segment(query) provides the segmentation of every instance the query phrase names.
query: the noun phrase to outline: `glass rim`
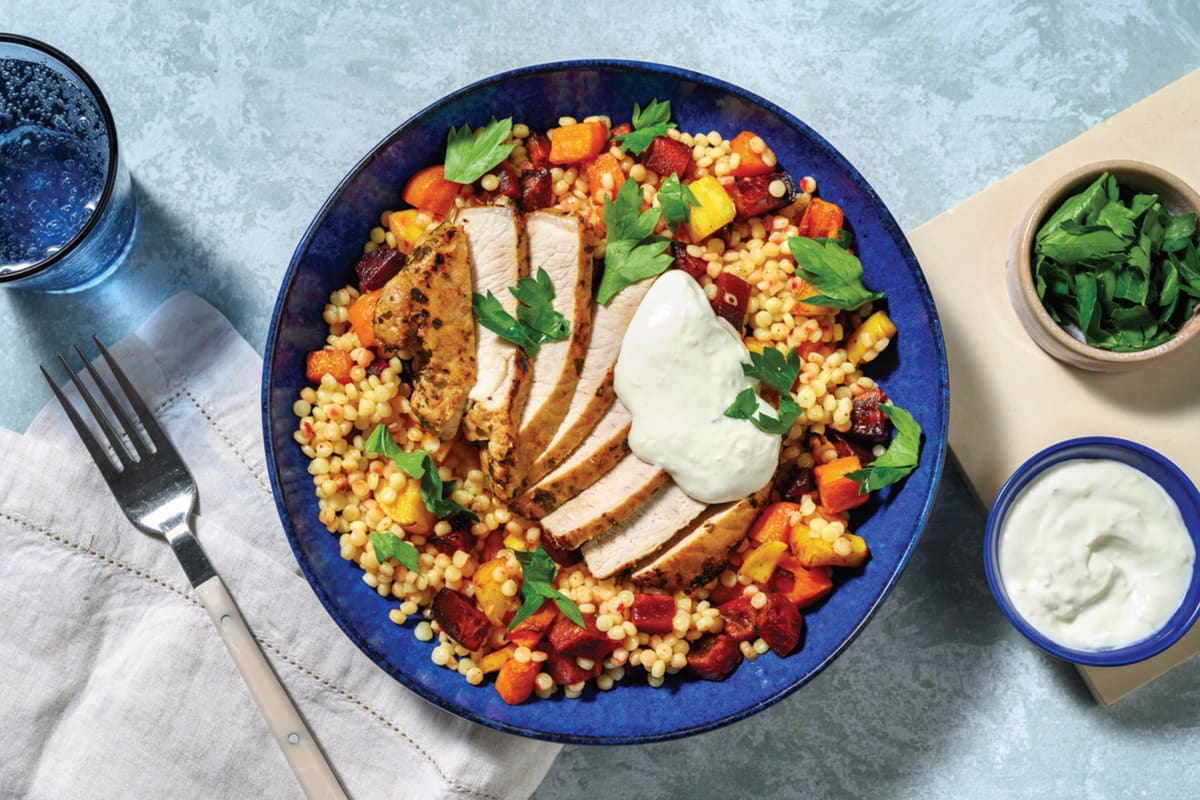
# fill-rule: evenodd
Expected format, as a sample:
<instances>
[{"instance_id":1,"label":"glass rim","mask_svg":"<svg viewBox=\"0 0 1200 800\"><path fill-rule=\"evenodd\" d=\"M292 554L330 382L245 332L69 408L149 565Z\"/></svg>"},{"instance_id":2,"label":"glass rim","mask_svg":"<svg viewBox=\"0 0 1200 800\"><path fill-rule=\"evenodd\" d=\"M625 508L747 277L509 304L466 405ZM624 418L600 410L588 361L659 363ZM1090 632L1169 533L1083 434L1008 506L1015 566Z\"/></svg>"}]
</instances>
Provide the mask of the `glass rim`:
<instances>
[{"instance_id":1,"label":"glass rim","mask_svg":"<svg viewBox=\"0 0 1200 800\"><path fill-rule=\"evenodd\" d=\"M98 224L111 201L117 180L119 165L119 151L116 125L106 98L95 81L81 65L62 51L44 42L27 36L0 31L0 44L14 44L29 48L53 59L79 79L91 94L101 112L109 142L109 161L103 189L94 212L80 229L56 252L31 265L18 270L0 273L0 283L13 282L38 274L58 263L79 248Z\"/></svg>"}]
</instances>

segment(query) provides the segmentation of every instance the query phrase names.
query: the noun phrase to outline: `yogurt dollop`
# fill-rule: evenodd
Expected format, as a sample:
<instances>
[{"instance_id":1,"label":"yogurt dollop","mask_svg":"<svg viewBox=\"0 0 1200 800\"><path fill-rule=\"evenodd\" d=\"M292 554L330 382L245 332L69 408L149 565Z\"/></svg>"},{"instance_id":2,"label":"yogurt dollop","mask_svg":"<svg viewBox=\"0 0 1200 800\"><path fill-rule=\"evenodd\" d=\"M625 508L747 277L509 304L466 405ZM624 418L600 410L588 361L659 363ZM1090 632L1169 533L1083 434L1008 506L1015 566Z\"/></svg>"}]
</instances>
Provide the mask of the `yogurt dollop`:
<instances>
[{"instance_id":1,"label":"yogurt dollop","mask_svg":"<svg viewBox=\"0 0 1200 800\"><path fill-rule=\"evenodd\" d=\"M637 458L665 469L685 493L700 502L717 503L738 500L756 491L769 481L778 463L782 438L759 431L751 422L727 417L723 414L742 390L755 384L742 373L742 363L751 363L748 351L732 327L716 315L700 286L688 274L674 269L660 276L644 297L625 334L614 374L615 392L634 418L628 442ZM759 409L774 417L776 412L759 397Z\"/></svg>"},{"instance_id":2,"label":"yogurt dollop","mask_svg":"<svg viewBox=\"0 0 1200 800\"><path fill-rule=\"evenodd\" d=\"M1008 511L1001 528L998 553L1001 578L1014 607L1031 626L1050 639L1066 647L1089 651L1127 646L1146 638L1162 628L1181 604L1191 580L1196 552L1177 505L1157 482L1133 467L1114 461L1082 459L1063 462L1044 471L1023 489Z\"/></svg>"}]
</instances>

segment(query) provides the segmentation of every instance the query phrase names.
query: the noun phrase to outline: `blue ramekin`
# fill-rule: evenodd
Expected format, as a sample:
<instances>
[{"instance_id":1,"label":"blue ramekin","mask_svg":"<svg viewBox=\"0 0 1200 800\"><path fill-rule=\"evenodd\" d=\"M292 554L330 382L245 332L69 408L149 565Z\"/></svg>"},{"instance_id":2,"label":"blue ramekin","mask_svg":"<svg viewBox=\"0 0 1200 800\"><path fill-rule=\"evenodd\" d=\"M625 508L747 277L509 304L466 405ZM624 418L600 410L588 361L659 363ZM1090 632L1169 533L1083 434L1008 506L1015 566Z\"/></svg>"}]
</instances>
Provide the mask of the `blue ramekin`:
<instances>
[{"instance_id":1,"label":"blue ramekin","mask_svg":"<svg viewBox=\"0 0 1200 800\"><path fill-rule=\"evenodd\" d=\"M1177 504L1197 552L1200 557L1200 494L1188 476L1163 455L1143 445L1123 439L1107 437L1084 437L1059 442L1037 453L1020 466L1006 481L988 515L984 537L984 562L987 579L993 594L1005 616L1024 636L1050 654L1072 663L1093 666L1121 666L1145 660L1169 648L1189 630L1200 614L1200 561L1194 562L1191 582L1180 606L1163 627L1149 637L1126 646L1094 650L1083 650L1066 647L1051 640L1036 630L1016 611L1006 592L998 563L1000 532L1006 515L1013 502L1033 479L1048 468L1065 461L1083 459L1100 459L1120 462L1139 470L1157 482Z\"/></svg>"}]
</instances>

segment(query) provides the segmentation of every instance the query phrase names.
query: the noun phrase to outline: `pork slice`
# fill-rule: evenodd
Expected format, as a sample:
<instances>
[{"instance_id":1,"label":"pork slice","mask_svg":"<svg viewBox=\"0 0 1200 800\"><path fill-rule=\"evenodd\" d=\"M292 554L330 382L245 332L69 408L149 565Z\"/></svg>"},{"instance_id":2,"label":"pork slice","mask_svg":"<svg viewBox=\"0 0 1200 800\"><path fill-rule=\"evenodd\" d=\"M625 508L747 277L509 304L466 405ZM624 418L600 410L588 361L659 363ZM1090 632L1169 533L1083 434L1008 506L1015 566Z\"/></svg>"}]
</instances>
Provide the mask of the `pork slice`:
<instances>
[{"instance_id":1,"label":"pork slice","mask_svg":"<svg viewBox=\"0 0 1200 800\"><path fill-rule=\"evenodd\" d=\"M633 418L618 399L608 410L587 437L563 463L529 488L516 500L515 507L523 514L536 518L544 517L565 502L585 490L615 466L630 450L627 439Z\"/></svg>"},{"instance_id":2,"label":"pork slice","mask_svg":"<svg viewBox=\"0 0 1200 800\"><path fill-rule=\"evenodd\" d=\"M655 278L648 278L622 290L606 305L592 305L592 332L578 381L567 412L550 442L530 467L527 477L528 484L535 483L563 462L585 439L615 400L612 371L619 354L623 337L633 315Z\"/></svg>"},{"instance_id":3,"label":"pork slice","mask_svg":"<svg viewBox=\"0 0 1200 800\"><path fill-rule=\"evenodd\" d=\"M661 550L633 568L631 579L636 585L672 590L701 585L713 579L725 569L730 551L743 540L766 500L771 487L770 482L754 494L740 500L715 506L685 529L677 533Z\"/></svg>"},{"instance_id":4,"label":"pork slice","mask_svg":"<svg viewBox=\"0 0 1200 800\"><path fill-rule=\"evenodd\" d=\"M464 434L468 440L487 442L480 456L485 474L494 491L508 485L510 459L517 442L518 426L530 388L530 362L524 351L477 323L476 328L478 379L469 392L463 423ZM507 312L515 316L517 302L508 289L528 273L526 240L521 217L509 206L498 205L467 208L459 211L458 220L466 234L474 292L486 295L490 290Z\"/></svg>"},{"instance_id":5,"label":"pork slice","mask_svg":"<svg viewBox=\"0 0 1200 800\"><path fill-rule=\"evenodd\" d=\"M591 333L591 285L592 267L590 250L585 246L583 226L575 216L542 211L526 215L525 222L527 235L530 275L536 275L541 268L546 271L554 288L553 307L571 323L571 332L567 339L543 343L533 363L529 394L519 423L517 444L502 469L492 468L495 475L506 477L505 485L494 487L499 498L508 502L525 488L528 468L553 437L569 407L579 378Z\"/></svg>"},{"instance_id":6,"label":"pork slice","mask_svg":"<svg viewBox=\"0 0 1200 800\"><path fill-rule=\"evenodd\" d=\"M611 470L588 488L540 520L543 531L552 539L555 545L565 550L572 550L633 515L670 477L660 468L642 461L632 454L628 454Z\"/></svg>"},{"instance_id":7,"label":"pork slice","mask_svg":"<svg viewBox=\"0 0 1200 800\"><path fill-rule=\"evenodd\" d=\"M582 545L581 549L589 571L597 578L606 578L625 570L644 557L653 553L680 531L688 527L708 510L708 505L691 498L672 481L658 490L652 498L621 524Z\"/></svg>"},{"instance_id":8,"label":"pork slice","mask_svg":"<svg viewBox=\"0 0 1200 800\"><path fill-rule=\"evenodd\" d=\"M475 321L471 310L472 286L467 244L461 229L450 223L443 223L416 247L401 270L384 285L374 311L373 324L377 341L388 352L408 351L412 357L415 375L409 400L413 413L421 425L443 439L450 439L456 434L477 376Z\"/></svg>"}]
</instances>

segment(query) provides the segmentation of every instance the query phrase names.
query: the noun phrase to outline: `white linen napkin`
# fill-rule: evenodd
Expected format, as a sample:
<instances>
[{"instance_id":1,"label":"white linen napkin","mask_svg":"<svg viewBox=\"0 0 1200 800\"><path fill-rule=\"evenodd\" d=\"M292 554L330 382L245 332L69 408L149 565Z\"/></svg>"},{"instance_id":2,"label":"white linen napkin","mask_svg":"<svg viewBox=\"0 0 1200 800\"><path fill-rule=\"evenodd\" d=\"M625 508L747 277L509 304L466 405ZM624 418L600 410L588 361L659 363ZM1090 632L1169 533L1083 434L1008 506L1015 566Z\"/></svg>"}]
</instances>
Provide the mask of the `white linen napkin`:
<instances>
[{"instance_id":1,"label":"white linen napkin","mask_svg":"<svg viewBox=\"0 0 1200 800\"><path fill-rule=\"evenodd\" d=\"M140 533L128 523L58 404L52 401L22 435L0 430L0 797L63 800L78 798L295 798L303 796L236 669L165 541ZM361 653L329 618L300 571L279 524L264 464L259 397L260 358L215 308L187 292L169 300L134 334L111 349L175 443L199 484L198 536L349 794L356 798L461 798L495 800L527 797L538 786L560 747L495 731L457 718L409 692Z\"/></svg>"}]
</instances>

